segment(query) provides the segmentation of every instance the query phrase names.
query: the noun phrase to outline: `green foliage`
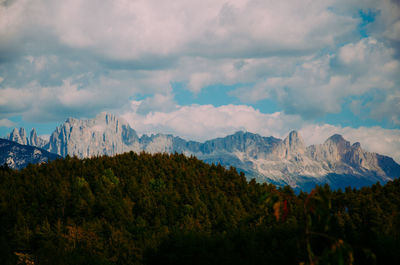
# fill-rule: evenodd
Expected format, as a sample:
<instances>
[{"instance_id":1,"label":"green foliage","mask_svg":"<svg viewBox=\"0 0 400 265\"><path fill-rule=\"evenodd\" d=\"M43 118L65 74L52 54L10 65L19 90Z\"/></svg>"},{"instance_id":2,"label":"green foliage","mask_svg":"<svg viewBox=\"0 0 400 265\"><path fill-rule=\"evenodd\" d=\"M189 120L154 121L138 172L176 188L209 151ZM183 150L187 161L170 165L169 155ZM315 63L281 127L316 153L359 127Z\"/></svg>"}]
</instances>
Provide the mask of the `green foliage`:
<instances>
[{"instance_id":1,"label":"green foliage","mask_svg":"<svg viewBox=\"0 0 400 265\"><path fill-rule=\"evenodd\" d=\"M132 152L112 157L99 157L81 160L74 157L69 157L46 164L29 166L23 170L17 171L4 166L0 168L0 259L2 264L264 264L400 264L400 181L396 180L383 186L378 184L358 190L332 191L329 186L317 187L311 192L295 195L291 187L277 188L273 185L246 181L244 174L238 174L234 168L227 169L218 165L208 165L194 158L178 154L138 154Z\"/></svg>"}]
</instances>

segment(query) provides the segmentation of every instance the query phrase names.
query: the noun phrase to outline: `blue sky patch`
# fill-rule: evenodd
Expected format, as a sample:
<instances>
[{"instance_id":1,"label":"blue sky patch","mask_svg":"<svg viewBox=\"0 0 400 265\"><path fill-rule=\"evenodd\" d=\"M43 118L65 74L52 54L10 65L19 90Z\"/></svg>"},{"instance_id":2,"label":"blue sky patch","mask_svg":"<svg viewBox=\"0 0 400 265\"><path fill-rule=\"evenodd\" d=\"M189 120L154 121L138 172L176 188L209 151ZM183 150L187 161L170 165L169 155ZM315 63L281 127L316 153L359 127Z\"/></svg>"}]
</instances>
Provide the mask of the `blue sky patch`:
<instances>
[{"instance_id":1,"label":"blue sky patch","mask_svg":"<svg viewBox=\"0 0 400 265\"><path fill-rule=\"evenodd\" d=\"M368 25L374 22L376 18L379 14L379 11L374 11L370 9L369 9L365 11L363 10L359 10L359 17L362 19L360 24L358 26L358 30L362 38L364 38L369 37L368 30Z\"/></svg>"}]
</instances>

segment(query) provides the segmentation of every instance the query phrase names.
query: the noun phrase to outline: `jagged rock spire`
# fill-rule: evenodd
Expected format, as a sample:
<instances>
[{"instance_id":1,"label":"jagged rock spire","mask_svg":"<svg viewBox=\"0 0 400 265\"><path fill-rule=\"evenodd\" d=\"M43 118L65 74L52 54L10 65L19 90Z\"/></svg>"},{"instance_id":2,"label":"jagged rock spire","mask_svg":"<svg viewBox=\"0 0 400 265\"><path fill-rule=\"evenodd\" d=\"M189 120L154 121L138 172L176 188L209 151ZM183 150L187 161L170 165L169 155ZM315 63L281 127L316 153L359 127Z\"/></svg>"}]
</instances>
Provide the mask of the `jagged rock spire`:
<instances>
[{"instance_id":1,"label":"jagged rock spire","mask_svg":"<svg viewBox=\"0 0 400 265\"><path fill-rule=\"evenodd\" d=\"M284 139L283 144L285 149L284 150L284 157L287 159L292 159L298 157L305 152L306 148L306 147L303 140L297 131L294 130L289 133L289 135Z\"/></svg>"},{"instance_id":2,"label":"jagged rock spire","mask_svg":"<svg viewBox=\"0 0 400 265\"><path fill-rule=\"evenodd\" d=\"M47 144L47 141L38 136L36 131L35 128L33 128L30 133L29 141L29 145L38 147L42 148L43 147Z\"/></svg>"},{"instance_id":3,"label":"jagged rock spire","mask_svg":"<svg viewBox=\"0 0 400 265\"><path fill-rule=\"evenodd\" d=\"M37 134L35 128L33 128L30 133L30 139L29 141L30 145L37 146L38 139Z\"/></svg>"},{"instance_id":4,"label":"jagged rock spire","mask_svg":"<svg viewBox=\"0 0 400 265\"><path fill-rule=\"evenodd\" d=\"M296 150L301 151L299 150L304 150L305 146L304 142L302 138L297 131L294 130L289 133L289 135L285 138L284 142L286 146L288 146L290 150Z\"/></svg>"},{"instance_id":5,"label":"jagged rock spire","mask_svg":"<svg viewBox=\"0 0 400 265\"><path fill-rule=\"evenodd\" d=\"M19 130L16 128L14 128L12 132L8 135L7 134L7 139L11 141L13 141L23 145L27 145L28 144L28 140L27 135L25 129L21 127Z\"/></svg>"}]
</instances>

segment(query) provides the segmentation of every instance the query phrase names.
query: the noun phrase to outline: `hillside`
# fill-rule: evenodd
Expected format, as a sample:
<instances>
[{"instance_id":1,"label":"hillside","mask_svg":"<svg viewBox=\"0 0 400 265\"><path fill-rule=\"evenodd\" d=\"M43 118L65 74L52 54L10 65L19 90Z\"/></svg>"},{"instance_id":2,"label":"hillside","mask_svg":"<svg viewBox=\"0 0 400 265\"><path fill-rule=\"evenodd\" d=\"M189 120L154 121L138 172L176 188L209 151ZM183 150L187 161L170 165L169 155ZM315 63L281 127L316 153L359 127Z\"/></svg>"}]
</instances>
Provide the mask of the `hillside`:
<instances>
[{"instance_id":1,"label":"hillside","mask_svg":"<svg viewBox=\"0 0 400 265\"><path fill-rule=\"evenodd\" d=\"M16 169L20 169L25 167L30 164L38 164L47 162L61 157L58 155L36 147L27 145L22 145L12 141L5 140L0 138L0 165L6 164L10 167Z\"/></svg>"},{"instance_id":2,"label":"hillside","mask_svg":"<svg viewBox=\"0 0 400 265\"><path fill-rule=\"evenodd\" d=\"M131 152L113 157L97 157L83 160L69 157L40 165L31 165L21 170L13 170L7 167L0 167L0 259L3 264L27 264L32 261L36 264L262 264L298 264L302 262L309 264L398 264L400 260L398 249L400 245L400 180L389 181L384 187L378 184L359 190L331 191L328 186L318 187L310 193L300 193L297 197L289 186L279 189L272 185L247 182L245 176L234 169L226 169L221 166L209 165L193 157L186 157L180 154L152 154Z\"/></svg>"}]
</instances>

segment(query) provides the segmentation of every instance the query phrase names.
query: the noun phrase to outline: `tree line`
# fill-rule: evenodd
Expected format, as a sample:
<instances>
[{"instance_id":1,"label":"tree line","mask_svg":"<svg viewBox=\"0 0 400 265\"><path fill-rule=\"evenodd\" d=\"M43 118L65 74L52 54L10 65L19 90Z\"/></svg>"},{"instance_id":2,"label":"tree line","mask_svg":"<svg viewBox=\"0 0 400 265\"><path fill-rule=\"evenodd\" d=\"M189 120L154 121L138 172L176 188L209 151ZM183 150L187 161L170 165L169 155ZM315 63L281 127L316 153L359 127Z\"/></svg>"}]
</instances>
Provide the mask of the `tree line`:
<instances>
[{"instance_id":1,"label":"tree line","mask_svg":"<svg viewBox=\"0 0 400 265\"><path fill-rule=\"evenodd\" d=\"M187 157L181 154L154 154L129 152L111 157L105 156L83 159L68 157L39 165L31 165L21 170L12 170L5 165L0 168L0 259L2 264L390 264L400 264L400 181L397 179L384 185L378 184L360 189L331 190L329 186L317 186L309 193L302 192L295 194L289 186L279 188L271 184L247 181L243 173L238 173L235 168L225 168L219 165L209 165L193 157Z\"/></svg>"}]
</instances>

